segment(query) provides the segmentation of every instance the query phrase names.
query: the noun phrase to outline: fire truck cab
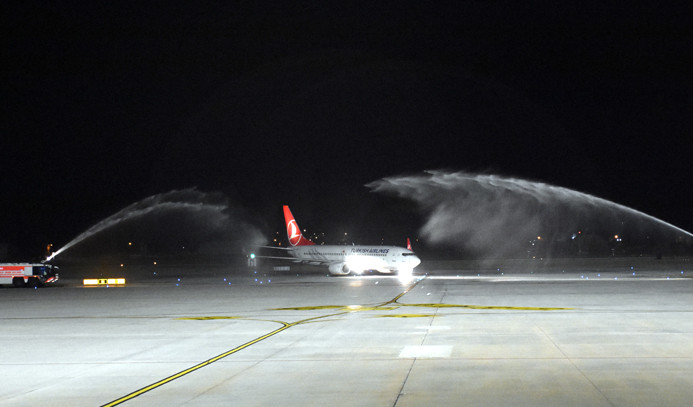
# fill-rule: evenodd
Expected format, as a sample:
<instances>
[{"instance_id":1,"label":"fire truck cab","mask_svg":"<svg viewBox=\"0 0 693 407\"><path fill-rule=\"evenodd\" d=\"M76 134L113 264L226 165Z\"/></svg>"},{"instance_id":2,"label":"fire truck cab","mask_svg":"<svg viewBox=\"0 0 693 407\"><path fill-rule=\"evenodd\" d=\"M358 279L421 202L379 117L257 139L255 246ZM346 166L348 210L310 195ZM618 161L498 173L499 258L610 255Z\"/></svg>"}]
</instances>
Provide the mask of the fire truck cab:
<instances>
[{"instance_id":1,"label":"fire truck cab","mask_svg":"<svg viewBox=\"0 0 693 407\"><path fill-rule=\"evenodd\" d=\"M25 287L23 286L37 287L46 284L53 283L59 279L57 271L58 267L53 265L38 263L0 263L0 284L11 284L17 287Z\"/></svg>"}]
</instances>

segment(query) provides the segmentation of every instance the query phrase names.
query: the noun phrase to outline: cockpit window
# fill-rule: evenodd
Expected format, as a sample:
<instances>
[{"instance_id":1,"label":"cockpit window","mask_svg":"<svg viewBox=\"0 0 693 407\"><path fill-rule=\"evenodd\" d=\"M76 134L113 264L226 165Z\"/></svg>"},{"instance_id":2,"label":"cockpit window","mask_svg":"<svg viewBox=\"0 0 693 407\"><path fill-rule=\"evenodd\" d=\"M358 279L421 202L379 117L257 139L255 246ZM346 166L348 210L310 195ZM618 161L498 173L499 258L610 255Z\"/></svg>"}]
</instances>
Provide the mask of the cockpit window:
<instances>
[{"instance_id":1,"label":"cockpit window","mask_svg":"<svg viewBox=\"0 0 693 407\"><path fill-rule=\"evenodd\" d=\"M415 253L407 252L409 253L402 253L403 256L415 256Z\"/></svg>"}]
</instances>

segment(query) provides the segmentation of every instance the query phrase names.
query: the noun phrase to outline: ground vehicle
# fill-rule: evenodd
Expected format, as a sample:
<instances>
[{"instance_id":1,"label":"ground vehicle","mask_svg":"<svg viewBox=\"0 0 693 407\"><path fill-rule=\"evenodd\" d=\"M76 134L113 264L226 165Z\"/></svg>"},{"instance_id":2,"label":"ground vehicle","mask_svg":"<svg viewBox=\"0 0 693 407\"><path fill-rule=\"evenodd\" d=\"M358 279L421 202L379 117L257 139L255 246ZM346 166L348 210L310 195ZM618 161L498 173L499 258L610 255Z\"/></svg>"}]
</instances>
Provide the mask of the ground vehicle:
<instances>
[{"instance_id":1,"label":"ground vehicle","mask_svg":"<svg viewBox=\"0 0 693 407\"><path fill-rule=\"evenodd\" d=\"M16 287L30 286L35 287L45 284L52 283L59 279L57 272L58 268L52 265L39 263L0 263L0 284L12 284Z\"/></svg>"}]
</instances>

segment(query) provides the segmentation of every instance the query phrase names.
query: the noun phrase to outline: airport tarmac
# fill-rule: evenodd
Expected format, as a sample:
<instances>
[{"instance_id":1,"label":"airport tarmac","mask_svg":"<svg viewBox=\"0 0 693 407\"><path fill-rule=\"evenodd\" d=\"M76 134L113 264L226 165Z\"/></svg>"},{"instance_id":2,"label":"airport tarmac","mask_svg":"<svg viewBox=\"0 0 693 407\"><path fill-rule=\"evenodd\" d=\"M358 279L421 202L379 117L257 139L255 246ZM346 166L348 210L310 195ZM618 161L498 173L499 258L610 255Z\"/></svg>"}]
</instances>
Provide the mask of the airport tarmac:
<instances>
[{"instance_id":1,"label":"airport tarmac","mask_svg":"<svg viewBox=\"0 0 693 407\"><path fill-rule=\"evenodd\" d=\"M693 270L688 264L663 270L580 270L534 273L477 272L473 270L432 270L408 280L390 276L328 277L322 273L264 272L220 268L202 273L173 271L128 280L125 286L82 287L80 279L63 276L59 286L34 289L0 288L0 383L0 406L152 406L268 406L437 406L448 405L473 406L690 406L693 399Z\"/></svg>"}]
</instances>

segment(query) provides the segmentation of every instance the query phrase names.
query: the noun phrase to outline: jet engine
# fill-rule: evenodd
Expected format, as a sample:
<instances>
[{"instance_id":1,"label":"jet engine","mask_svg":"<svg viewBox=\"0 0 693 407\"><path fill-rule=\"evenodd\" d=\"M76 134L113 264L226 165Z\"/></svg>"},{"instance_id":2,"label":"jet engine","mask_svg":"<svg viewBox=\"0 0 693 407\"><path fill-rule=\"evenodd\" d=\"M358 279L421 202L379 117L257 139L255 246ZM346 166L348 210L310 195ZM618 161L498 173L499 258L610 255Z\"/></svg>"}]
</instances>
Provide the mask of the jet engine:
<instances>
[{"instance_id":1,"label":"jet engine","mask_svg":"<svg viewBox=\"0 0 693 407\"><path fill-rule=\"evenodd\" d=\"M329 269L330 274L335 275L346 275L350 274L351 271L345 262L330 264Z\"/></svg>"}]
</instances>

